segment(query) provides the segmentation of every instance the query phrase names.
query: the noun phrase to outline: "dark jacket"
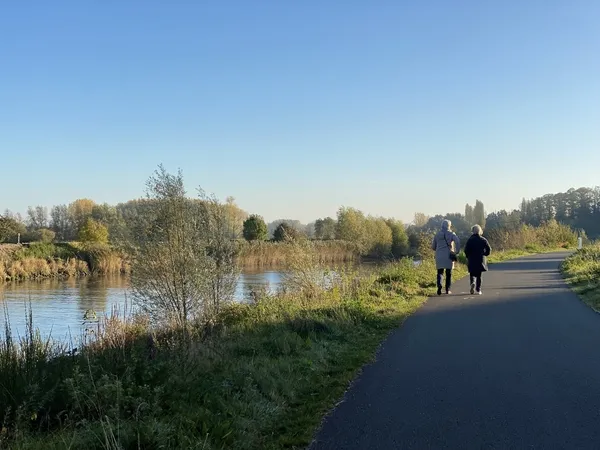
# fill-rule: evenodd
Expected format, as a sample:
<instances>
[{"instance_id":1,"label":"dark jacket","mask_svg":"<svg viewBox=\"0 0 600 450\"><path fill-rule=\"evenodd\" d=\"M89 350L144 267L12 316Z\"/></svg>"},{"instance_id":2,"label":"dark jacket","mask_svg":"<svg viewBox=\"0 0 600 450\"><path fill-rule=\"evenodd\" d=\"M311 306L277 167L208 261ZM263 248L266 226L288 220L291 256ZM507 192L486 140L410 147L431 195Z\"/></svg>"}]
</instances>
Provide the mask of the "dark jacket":
<instances>
[{"instance_id":1,"label":"dark jacket","mask_svg":"<svg viewBox=\"0 0 600 450\"><path fill-rule=\"evenodd\" d=\"M464 253L468 260L468 269L470 273L478 273L488 271L487 258L491 252L491 248L486 238L483 237L477 234L473 234L468 240L464 248Z\"/></svg>"}]
</instances>

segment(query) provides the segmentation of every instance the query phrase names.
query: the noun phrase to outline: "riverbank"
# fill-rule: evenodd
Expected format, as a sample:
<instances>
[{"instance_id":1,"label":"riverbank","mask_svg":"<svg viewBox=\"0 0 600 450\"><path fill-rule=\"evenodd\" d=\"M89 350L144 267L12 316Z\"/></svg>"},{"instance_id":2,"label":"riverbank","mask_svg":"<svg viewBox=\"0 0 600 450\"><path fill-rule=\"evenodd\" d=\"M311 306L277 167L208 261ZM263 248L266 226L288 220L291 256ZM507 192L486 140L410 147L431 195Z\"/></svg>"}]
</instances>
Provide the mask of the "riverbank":
<instances>
[{"instance_id":1,"label":"riverbank","mask_svg":"<svg viewBox=\"0 0 600 450\"><path fill-rule=\"evenodd\" d=\"M585 303L597 312L600 312L600 243L577 251L571 255L562 263L561 268L566 281Z\"/></svg>"},{"instance_id":2,"label":"riverbank","mask_svg":"<svg viewBox=\"0 0 600 450\"><path fill-rule=\"evenodd\" d=\"M18 244L6 244L0 245L0 281L18 281L35 279L79 277L93 274L103 275L124 274L129 273L129 265L125 257L119 252L107 245L99 244L86 245L76 242L55 244L49 243L36 242L26 246Z\"/></svg>"},{"instance_id":3,"label":"riverbank","mask_svg":"<svg viewBox=\"0 0 600 450\"><path fill-rule=\"evenodd\" d=\"M153 334L145 321L109 319L99 328L99 340L73 356L58 356L67 349L54 345L47 346L32 330L19 349L15 342L3 343L0 352L0 378L8 383L1 392L5 445L18 437L18 449L64 448L64 441L76 448L117 448L109 443L118 443L121 447L150 448L300 448L307 445L321 417L339 399L359 368L372 358L380 342L428 297L435 292L432 261L416 266L409 259L388 266L369 276L345 273L332 289L314 292L310 295L292 294L261 298L256 305L233 305L225 310L210 327L195 324L183 340L181 330L167 329Z\"/></svg>"},{"instance_id":4,"label":"riverbank","mask_svg":"<svg viewBox=\"0 0 600 450\"><path fill-rule=\"evenodd\" d=\"M59 449L67 442L74 448L104 449L109 448L222 448L253 449L306 448L322 418L341 397L362 366L372 360L380 343L430 296L435 294L435 268L432 258L427 258L418 266L408 259L386 265L369 274L345 271L331 288L261 297L253 304L231 304L208 325L194 323L184 334L181 329L171 328L152 331L144 319L113 317L103 320L97 331L97 341L71 356L64 356L68 347L44 342L33 330L33 320L29 326L30 332L20 346L10 340L0 345L0 379L7 380L6 389L0 391L4 427L0 444L15 449ZM458 264L455 280L465 275L464 266Z\"/></svg>"},{"instance_id":5,"label":"riverbank","mask_svg":"<svg viewBox=\"0 0 600 450\"><path fill-rule=\"evenodd\" d=\"M131 271L126 257L108 245L86 245L76 242L56 244L39 242L26 246L15 244L0 244L0 281L17 281L50 278L62 278L87 276L91 274L104 275L127 274ZM260 270L284 268L291 257L290 252L294 252L295 246L285 242L253 242L239 241L236 257L241 270ZM360 258L357 248L353 243L341 241L313 241L311 244L321 264L330 265L358 262Z\"/></svg>"}]
</instances>

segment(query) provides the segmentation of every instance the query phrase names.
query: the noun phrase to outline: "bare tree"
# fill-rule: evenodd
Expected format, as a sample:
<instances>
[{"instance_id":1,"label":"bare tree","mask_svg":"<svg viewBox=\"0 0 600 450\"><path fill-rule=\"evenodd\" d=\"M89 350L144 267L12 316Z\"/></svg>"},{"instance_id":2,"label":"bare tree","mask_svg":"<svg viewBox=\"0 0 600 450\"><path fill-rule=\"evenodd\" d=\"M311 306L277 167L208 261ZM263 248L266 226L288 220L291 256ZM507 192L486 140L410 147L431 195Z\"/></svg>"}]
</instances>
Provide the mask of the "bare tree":
<instances>
[{"instance_id":1,"label":"bare tree","mask_svg":"<svg viewBox=\"0 0 600 450\"><path fill-rule=\"evenodd\" d=\"M190 320L198 318L209 318L219 311L223 303L232 298L237 274L234 262L234 247L229 238L226 210L216 199L200 199L194 200L187 198L181 170L176 176L168 173L160 166L147 183L148 206L143 220L138 220L129 241L132 258L132 289L137 305L156 322L171 321L185 328Z\"/></svg>"}]
</instances>

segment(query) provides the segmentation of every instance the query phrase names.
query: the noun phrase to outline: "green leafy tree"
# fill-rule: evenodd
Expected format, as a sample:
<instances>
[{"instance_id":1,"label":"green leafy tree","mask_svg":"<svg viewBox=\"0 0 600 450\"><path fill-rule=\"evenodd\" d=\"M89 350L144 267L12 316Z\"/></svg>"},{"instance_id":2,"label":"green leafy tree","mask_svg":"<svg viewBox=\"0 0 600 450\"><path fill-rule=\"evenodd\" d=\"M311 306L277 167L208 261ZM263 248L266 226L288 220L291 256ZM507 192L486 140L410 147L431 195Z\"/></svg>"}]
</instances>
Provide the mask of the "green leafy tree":
<instances>
[{"instance_id":1,"label":"green leafy tree","mask_svg":"<svg viewBox=\"0 0 600 450\"><path fill-rule=\"evenodd\" d=\"M285 222L281 222L275 230L273 234L273 240L277 242L282 242L288 240L296 240L300 234L297 229Z\"/></svg>"},{"instance_id":2,"label":"green leafy tree","mask_svg":"<svg viewBox=\"0 0 600 450\"><path fill-rule=\"evenodd\" d=\"M430 217L423 213L418 212L414 214L414 218L413 222L414 226L418 228L422 228L426 226L426 225L430 219Z\"/></svg>"},{"instance_id":3,"label":"green leafy tree","mask_svg":"<svg viewBox=\"0 0 600 450\"><path fill-rule=\"evenodd\" d=\"M364 214L360 211L350 207L341 207L338 211L337 216L336 239L353 242L361 244L364 240L366 220Z\"/></svg>"},{"instance_id":4,"label":"green leafy tree","mask_svg":"<svg viewBox=\"0 0 600 450\"><path fill-rule=\"evenodd\" d=\"M106 226L93 219L89 217L82 226L79 231L79 241L86 243L100 243L104 244L108 243L109 234L108 229Z\"/></svg>"},{"instance_id":5,"label":"green leafy tree","mask_svg":"<svg viewBox=\"0 0 600 450\"><path fill-rule=\"evenodd\" d=\"M72 202L68 207L69 216L75 230L80 230L85 223L87 219L92 216L93 210L95 204L94 200L82 198L84 199L78 199Z\"/></svg>"},{"instance_id":6,"label":"green leafy tree","mask_svg":"<svg viewBox=\"0 0 600 450\"><path fill-rule=\"evenodd\" d=\"M26 229L25 225L9 215L5 214L6 215L0 215L0 243L7 242L11 242L15 243L17 240L17 235L20 234L22 235L26 233Z\"/></svg>"},{"instance_id":7,"label":"green leafy tree","mask_svg":"<svg viewBox=\"0 0 600 450\"><path fill-rule=\"evenodd\" d=\"M464 217L467 223L471 225L471 226L474 225L475 220L474 219L474 209L470 204L466 204Z\"/></svg>"},{"instance_id":8,"label":"green leafy tree","mask_svg":"<svg viewBox=\"0 0 600 450\"><path fill-rule=\"evenodd\" d=\"M55 238L56 234L53 230L45 228L41 228L43 229L36 230L35 234L40 242L49 243L53 242Z\"/></svg>"},{"instance_id":9,"label":"green leafy tree","mask_svg":"<svg viewBox=\"0 0 600 450\"><path fill-rule=\"evenodd\" d=\"M365 221L364 226L364 234L361 239L363 243L364 252L370 256L378 258L388 257L391 255L393 240L392 231L386 222L383 218L368 217Z\"/></svg>"},{"instance_id":10,"label":"green leafy tree","mask_svg":"<svg viewBox=\"0 0 600 450\"><path fill-rule=\"evenodd\" d=\"M247 219L243 223L243 234L244 238L248 241L265 240L268 238L268 231L267 224L261 216L253 214Z\"/></svg>"},{"instance_id":11,"label":"green leafy tree","mask_svg":"<svg viewBox=\"0 0 600 450\"><path fill-rule=\"evenodd\" d=\"M60 241L70 240L75 238L76 233L70 216L68 207L65 205L57 205L52 207L50 214L51 220L51 228L56 234L56 238Z\"/></svg>"},{"instance_id":12,"label":"green leafy tree","mask_svg":"<svg viewBox=\"0 0 600 450\"><path fill-rule=\"evenodd\" d=\"M483 228L485 228L486 222L486 215L483 202L479 201L481 200L476 200L476 203L474 208L473 209L473 221L478 224Z\"/></svg>"},{"instance_id":13,"label":"green leafy tree","mask_svg":"<svg viewBox=\"0 0 600 450\"><path fill-rule=\"evenodd\" d=\"M394 257L398 258L403 257L408 255L410 250L409 238L407 233L406 228L402 222L398 220L392 219L388 219L386 222L392 233L392 248L391 250Z\"/></svg>"},{"instance_id":14,"label":"green leafy tree","mask_svg":"<svg viewBox=\"0 0 600 450\"><path fill-rule=\"evenodd\" d=\"M131 285L136 304L156 322L173 322L187 330L190 321L196 319L208 320L218 314L224 304L232 301L235 291L237 276L237 266L234 260L235 246L231 239L228 213L223 204L199 191L200 198L193 201L187 198L182 173L170 174L161 166L147 182L147 201L136 204L143 209L143 214L139 209L134 215L127 251L132 260Z\"/></svg>"},{"instance_id":15,"label":"green leafy tree","mask_svg":"<svg viewBox=\"0 0 600 450\"><path fill-rule=\"evenodd\" d=\"M335 239L336 231L336 220L330 217L322 219L318 219L315 223L315 238L323 240L330 240Z\"/></svg>"}]
</instances>

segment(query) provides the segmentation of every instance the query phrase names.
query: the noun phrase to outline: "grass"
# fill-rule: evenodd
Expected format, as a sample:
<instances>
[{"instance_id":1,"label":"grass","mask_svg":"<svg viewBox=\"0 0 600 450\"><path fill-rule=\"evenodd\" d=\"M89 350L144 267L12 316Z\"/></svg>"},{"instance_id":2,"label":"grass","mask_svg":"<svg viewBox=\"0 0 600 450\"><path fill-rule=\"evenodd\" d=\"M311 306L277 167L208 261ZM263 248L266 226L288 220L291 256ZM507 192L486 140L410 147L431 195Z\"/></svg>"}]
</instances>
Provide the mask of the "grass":
<instances>
[{"instance_id":1,"label":"grass","mask_svg":"<svg viewBox=\"0 0 600 450\"><path fill-rule=\"evenodd\" d=\"M583 301L597 312L600 312L600 244L595 244L577 251L565 259L561 265L561 269L566 280Z\"/></svg>"},{"instance_id":2,"label":"grass","mask_svg":"<svg viewBox=\"0 0 600 450\"><path fill-rule=\"evenodd\" d=\"M9 339L0 346L0 392L2 429L0 446L17 449L107 448L290 449L305 448L324 414L337 402L362 366L371 361L381 341L435 291L434 265L430 260L414 268L411 260L402 260L367 276L346 271L330 289L307 294L289 293L263 297L255 304L235 304L225 309L210 325L197 323L186 335L174 328L151 330L143 319L108 318L98 329L98 339L84 347L75 355L64 356L64 347L43 341L32 331L20 346ZM458 276L465 274L460 266Z\"/></svg>"}]
</instances>

